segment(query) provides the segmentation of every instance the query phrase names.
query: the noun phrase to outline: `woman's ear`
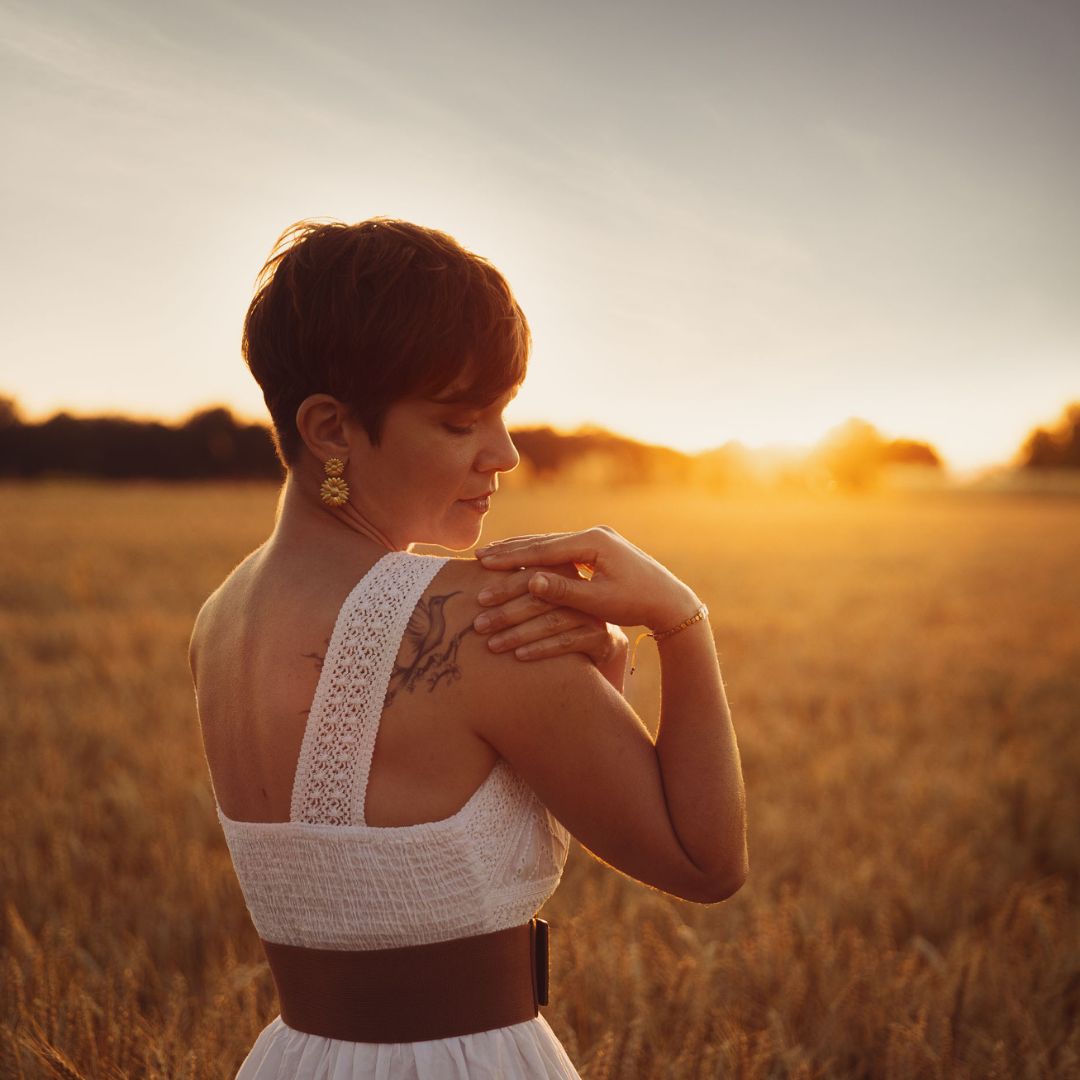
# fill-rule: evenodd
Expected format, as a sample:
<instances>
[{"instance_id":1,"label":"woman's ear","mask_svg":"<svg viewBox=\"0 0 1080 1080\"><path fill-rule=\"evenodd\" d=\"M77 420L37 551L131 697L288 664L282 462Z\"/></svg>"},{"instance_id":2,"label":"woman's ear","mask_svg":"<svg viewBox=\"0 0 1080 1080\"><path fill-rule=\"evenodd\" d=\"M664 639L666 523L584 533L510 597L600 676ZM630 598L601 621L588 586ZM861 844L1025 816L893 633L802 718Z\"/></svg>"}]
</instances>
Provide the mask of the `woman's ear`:
<instances>
[{"instance_id":1,"label":"woman's ear","mask_svg":"<svg viewBox=\"0 0 1080 1080\"><path fill-rule=\"evenodd\" d=\"M320 463L333 456L347 461L351 452L349 433L355 431L355 424L349 423L351 416L347 406L328 394L315 394L305 398L298 408L296 416L296 427L304 443Z\"/></svg>"}]
</instances>

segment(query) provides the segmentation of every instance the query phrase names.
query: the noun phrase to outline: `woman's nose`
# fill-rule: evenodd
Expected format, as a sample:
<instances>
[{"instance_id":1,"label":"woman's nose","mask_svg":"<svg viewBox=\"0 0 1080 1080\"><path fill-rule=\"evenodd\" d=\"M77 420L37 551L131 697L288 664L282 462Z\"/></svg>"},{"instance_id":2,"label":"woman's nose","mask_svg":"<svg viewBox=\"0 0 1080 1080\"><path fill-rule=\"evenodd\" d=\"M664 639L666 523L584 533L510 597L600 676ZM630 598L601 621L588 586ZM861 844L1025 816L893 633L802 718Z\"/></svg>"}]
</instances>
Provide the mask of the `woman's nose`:
<instances>
[{"instance_id":1,"label":"woman's nose","mask_svg":"<svg viewBox=\"0 0 1080 1080\"><path fill-rule=\"evenodd\" d=\"M486 472L509 472L516 468L520 461L520 456L505 426L501 425L499 433L477 463L478 470Z\"/></svg>"}]
</instances>

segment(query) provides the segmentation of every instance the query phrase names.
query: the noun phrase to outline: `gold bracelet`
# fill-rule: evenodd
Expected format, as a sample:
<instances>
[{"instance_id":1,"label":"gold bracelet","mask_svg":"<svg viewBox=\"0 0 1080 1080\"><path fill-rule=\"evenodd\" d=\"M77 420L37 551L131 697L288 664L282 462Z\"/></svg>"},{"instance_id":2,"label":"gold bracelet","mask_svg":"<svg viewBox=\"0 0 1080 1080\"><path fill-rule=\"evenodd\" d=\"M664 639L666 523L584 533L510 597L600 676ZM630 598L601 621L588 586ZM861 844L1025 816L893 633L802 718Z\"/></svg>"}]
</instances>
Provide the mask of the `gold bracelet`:
<instances>
[{"instance_id":1,"label":"gold bracelet","mask_svg":"<svg viewBox=\"0 0 1080 1080\"><path fill-rule=\"evenodd\" d=\"M668 638L694 624L707 618L709 613L706 605L702 604L693 615L674 627L658 633L646 631L638 635L635 641L631 657L630 674L634 674L636 653L638 644L644 637L648 636L659 642Z\"/></svg>"}]
</instances>

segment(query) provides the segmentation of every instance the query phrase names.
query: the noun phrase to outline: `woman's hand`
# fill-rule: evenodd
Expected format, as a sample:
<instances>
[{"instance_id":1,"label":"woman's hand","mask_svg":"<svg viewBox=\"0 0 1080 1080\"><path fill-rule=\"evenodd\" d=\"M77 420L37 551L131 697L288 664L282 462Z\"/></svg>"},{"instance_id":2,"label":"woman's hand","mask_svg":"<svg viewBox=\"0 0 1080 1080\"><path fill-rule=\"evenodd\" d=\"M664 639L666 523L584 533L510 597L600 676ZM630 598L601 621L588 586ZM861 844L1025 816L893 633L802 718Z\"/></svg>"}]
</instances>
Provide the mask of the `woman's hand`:
<instances>
[{"instance_id":1,"label":"woman's hand","mask_svg":"<svg viewBox=\"0 0 1080 1080\"><path fill-rule=\"evenodd\" d=\"M531 572L526 582L530 597L554 608L568 608L620 626L642 625L657 633L676 625L693 613L701 604L692 590L651 557L607 526L598 526L581 532L515 537L477 549L476 556L484 566L493 569L545 568L544 572ZM582 569L585 577L565 573L565 563ZM517 603L523 605L529 603L522 597ZM481 591L480 603L486 602Z\"/></svg>"},{"instance_id":2,"label":"woman's hand","mask_svg":"<svg viewBox=\"0 0 1080 1080\"><path fill-rule=\"evenodd\" d=\"M473 625L477 632L490 635L488 647L497 652L513 651L522 660L540 659L578 652L588 656L613 686L622 693L628 641L620 627L572 608L549 603L530 593L529 582L535 571L524 570L506 576L479 594L480 603L492 609L478 616ZM549 572L573 579L578 579L578 569L571 562L551 567Z\"/></svg>"}]
</instances>

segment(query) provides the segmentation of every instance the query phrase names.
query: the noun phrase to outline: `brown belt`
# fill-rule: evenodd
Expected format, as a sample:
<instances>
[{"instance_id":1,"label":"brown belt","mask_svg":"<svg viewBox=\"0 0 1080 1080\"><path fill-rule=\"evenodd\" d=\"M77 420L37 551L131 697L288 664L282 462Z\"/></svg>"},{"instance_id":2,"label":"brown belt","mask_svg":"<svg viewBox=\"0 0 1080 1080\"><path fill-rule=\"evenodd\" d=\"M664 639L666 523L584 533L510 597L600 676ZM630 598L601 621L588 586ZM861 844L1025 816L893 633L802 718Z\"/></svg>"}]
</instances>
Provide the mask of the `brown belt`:
<instances>
[{"instance_id":1,"label":"brown belt","mask_svg":"<svg viewBox=\"0 0 1080 1080\"><path fill-rule=\"evenodd\" d=\"M497 932L422 945L375 950L328 950L262 942L279 995L281 1018L291 1029L345 1041L386 1043L422 1041L463 1035L515 1024L534 1018L548 1001L548 923L535 917L529 923Z\"/></svg>"}]
</instances>

